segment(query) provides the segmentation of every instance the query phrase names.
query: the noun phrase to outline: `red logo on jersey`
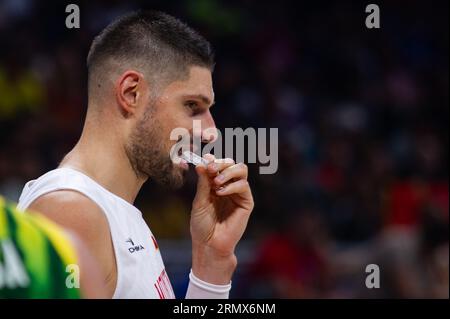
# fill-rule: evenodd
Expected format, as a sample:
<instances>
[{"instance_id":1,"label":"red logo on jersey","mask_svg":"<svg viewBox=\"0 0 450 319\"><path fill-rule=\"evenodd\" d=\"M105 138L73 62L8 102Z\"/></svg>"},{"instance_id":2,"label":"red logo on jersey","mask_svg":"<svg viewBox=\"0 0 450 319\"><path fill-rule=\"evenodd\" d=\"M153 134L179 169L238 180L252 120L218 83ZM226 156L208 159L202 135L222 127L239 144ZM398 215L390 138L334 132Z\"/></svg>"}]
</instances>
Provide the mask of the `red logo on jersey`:
<instances>
[{"instance_id":1,"label":"red logo on jersey","mask_svg":"<svg viewBox=\"0 0 450 319\"><path fill-rule=\"evenodd\" d=\"M154 244L156 250L158 250L159 247L156 240L153 235L151 237Z\"/></svg>"},{"instance_id":2,"label":"red logo on jersey","mask_svg":"<svg viewBox=\"0 0 450 319\"><path fill-rule=\"evenodd\" d=\"M157 280L154 284L160 298L161 299L175 299L175 296L169 279L165 271L165 269L163 269Z\"/></svg>"}]
</instances>

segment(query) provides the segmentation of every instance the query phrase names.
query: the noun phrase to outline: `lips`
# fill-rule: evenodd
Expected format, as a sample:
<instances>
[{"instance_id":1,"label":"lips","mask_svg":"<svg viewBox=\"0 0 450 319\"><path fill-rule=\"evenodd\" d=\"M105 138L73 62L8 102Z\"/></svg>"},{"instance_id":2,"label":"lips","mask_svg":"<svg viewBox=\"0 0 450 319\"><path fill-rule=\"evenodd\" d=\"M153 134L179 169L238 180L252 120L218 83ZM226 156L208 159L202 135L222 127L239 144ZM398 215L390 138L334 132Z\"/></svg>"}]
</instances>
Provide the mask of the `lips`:
<instances>
[{"instance_id":1,"label":"lips","mask_svg":"<svg viewBox=\"0 0 450 319\"><path fill-rule=\"evenodd\" d=\"M198 147L193 144L187 144L182 147L178 149L177 154L180 160L180 162L174 165L178 166L184 170L188 170L189 169L189 165L187 161L182 158L182 154L183 152L188 150L195 153L195 151L199 149L199 147Z\"/></svg>"},{"instance_id":2,"label":"lips","mask_svg":"<svg viewBox=\"0 0 450 319\"><path fill-rule=\"evenodd\" d=\"M183 152L188 150L194 153L198 150L198 147L197 147L192 144L188 145L190 146L184 146L178 150L178 156L180 156L180 158Z\"/></svg>"},{"instance_id":3,"label":"lips","mask_svg":"<svg viewBox=\"0 0 450 319\"><path fill-rule=\"evenodd\" d=\"M187 162L183 159L182 158L179 164L178 164L182 169L187 170L189 169L189 166Z\"/></svg>"},{"instance_id":4,"label":"lips","mask_svg":"<svg viewBox=\"0 0 450 319\"><path fill-rule=\"evenodd\" d=\"M177 153L177 155L179 158L180 162L174 165L176 165L180 167L185 170L187 170L189 167L188 162L182 158L182 149L179 149Z\"/></svg>"}]
</instances>

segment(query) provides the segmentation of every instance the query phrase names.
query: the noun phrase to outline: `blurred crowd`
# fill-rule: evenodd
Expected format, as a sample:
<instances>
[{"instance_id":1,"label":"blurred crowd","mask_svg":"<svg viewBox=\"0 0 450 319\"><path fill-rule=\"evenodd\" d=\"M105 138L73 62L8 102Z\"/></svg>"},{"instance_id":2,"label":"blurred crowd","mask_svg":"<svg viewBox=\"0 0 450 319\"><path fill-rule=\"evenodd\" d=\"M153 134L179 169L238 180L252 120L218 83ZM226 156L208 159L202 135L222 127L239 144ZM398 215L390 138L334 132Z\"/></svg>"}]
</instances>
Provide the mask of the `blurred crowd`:
<instances>
[{"instance_id":1,"label":"blurred crowd","mask_svg":"<svg viewBox=\"0 0 450 319\"><path fill-rule=\"evenodd\" d=\"M28 0L1 0L0 5L0 194L16 202L24 183L55 167L76 142L81 131L86 107L86 55L94 35L118 15L137 8L160 9L181 18L200 31L215 46L217 65L213 76L217 102L212 111L218 127L276 127L279 131L279 169L275 175L259 175L258 164L250 164L250 178L256 205L242 245L252 244L234 279L232 297L267 298L440 298L449 296L449 249L448 118L449 113L448 38L448 3L443 1L380 2L381 29L365 28L365 4L348 1L311 2L242 0L238 1L199 0L167 1L75 1L81 8L81 29L65 28L65 3ZM181 241L189 239L189 209L195 187L193 173L186 186L175 193L147 183L136 201L157 238ZM368 264L378 264L381 276L380 289L368 289L365 284Z\"/></svg>"}]
</instances>

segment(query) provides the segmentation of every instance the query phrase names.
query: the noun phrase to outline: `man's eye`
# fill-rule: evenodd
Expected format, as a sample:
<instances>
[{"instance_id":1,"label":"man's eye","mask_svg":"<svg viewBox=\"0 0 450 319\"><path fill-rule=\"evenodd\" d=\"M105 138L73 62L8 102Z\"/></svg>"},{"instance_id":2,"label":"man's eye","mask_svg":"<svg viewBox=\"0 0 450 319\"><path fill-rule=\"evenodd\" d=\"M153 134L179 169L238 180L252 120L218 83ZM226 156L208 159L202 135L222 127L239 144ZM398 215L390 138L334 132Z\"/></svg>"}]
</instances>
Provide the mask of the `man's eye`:
<instances>
[{"instance_id":1,"label":"man's eye","mask_svg":"<svg viewBox=\"0 0 450 319\"><path fill-rule=\"evenodd\" d=\"M190 102L186 102L185 105L192 109L198 108L196 107L198 106L196 102L192 101L188 101Z\"/></svg>"},{"instance_id":2,"label":"man's eye","mask_svg":"<svg viewBox=\"0 0 450 319\"><path fill-rule=\"evenodd\" d=\"M194 101L188 101L190 102L186 102L185 105L192 111L192 115L196 115L200 111L198 103Z\"/></svg>"}]
</instances>

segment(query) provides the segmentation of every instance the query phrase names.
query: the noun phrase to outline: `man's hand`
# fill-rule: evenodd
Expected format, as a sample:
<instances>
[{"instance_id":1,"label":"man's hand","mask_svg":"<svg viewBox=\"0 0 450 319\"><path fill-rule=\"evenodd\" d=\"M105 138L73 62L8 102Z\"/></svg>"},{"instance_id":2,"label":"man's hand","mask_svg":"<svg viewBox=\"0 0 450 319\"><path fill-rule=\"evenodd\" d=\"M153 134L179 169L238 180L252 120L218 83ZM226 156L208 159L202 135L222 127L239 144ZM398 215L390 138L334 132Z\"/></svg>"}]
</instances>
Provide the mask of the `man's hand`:
<instances>
[{"instance_id":1,"label":"man's hand","mask_svg":"<svg viewBox=\"0 0 450 319\"><path fill-rule=\"evenodd\" d=\"M192 239L193 252L192 269L195 276L204 281L214 284L228 284L235 269L237 261L234 252L236 246L245 231L250 214L254 207L254 203L250 187L247 180L248 170L247 166L241 162L237 164L231 159L216 159L211 153L203 156L209 163L207 167L200 165L196 167L198 178L197 191L192 207L190 228Z\"/></svg>"}]
</instances>

